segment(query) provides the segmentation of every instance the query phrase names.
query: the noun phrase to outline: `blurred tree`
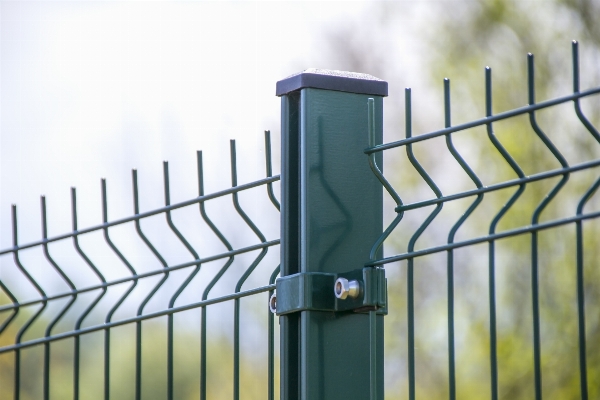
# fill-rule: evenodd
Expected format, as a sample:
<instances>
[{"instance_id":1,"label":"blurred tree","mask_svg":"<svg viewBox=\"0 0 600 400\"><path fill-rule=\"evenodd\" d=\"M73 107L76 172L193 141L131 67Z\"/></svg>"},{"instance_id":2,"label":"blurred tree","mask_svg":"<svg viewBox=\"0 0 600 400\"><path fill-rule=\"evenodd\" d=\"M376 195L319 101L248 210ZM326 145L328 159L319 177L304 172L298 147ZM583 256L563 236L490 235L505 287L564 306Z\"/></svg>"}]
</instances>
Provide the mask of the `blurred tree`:
<instances>
[{"instance_id":1,"label":"blurred tree","mask_svg":"<svg viewBox=\"0 0 600 400\"><path fill-rule=\"evenodd\" d=\"M164 321L148 320L143 327L142 366L142 399L166 399L166 331ZM110 387L110 399L127 400L134 398L135 388L135 327L130 325L113 329L111 344ZM175 346L174 397L183 400L199 399L199 371L200 356L198 333L187 330L177 333L174 340ZM217 400L231 398L233 391L233 345L224 335L215 335L208 343L207 372L207 398ZM104 350L102 332L81 336L82 349L80 391L80 399L104 399L103 358ZM73 371L74 359L72 339L51 342L50 377L50 399L67 399L73 397ZM21 350L21 381L19 395L22 400L43 398L43 349L41 345ZM266 397L267 387L267 376L266 357L258 358L256 353L241 355L240 386L243 390L243 397L249 399L262 399ZM12 399L14 395L14 352L0 354L0 399ZM26 314L14 321L0 335L0 347L12 345L19 328L30 314L25 309L19 314ZM46 321L37 321L43 325Z\"/></svg>"},{"instance_id":2,"label":"blurred tree","mask_svg":"<svg viewBox=\"0 0 600 400\"><path fill-rule=\"evenodd\" d=\"M429 87L416 78L417 91L413 94L413 135L443 127L442 78L452 78L452 121L454 125L485 116L484 65L493 69L493 113L497 113L528 104L527 52L535 54L535 96L537 102L572 93L572 67L569 43L574 38L581 42L581 89L600 86L600 29L594 16L600 15L600 3L592 0L558 0L542 2L483 0L469 2L438 2L415 5L401 2L374 3L370 12L376 23L369 26L356 24L331 34L331 52L336 68L369 73L390 81L390 98L386 102L385 132L388 141L401 139L389 133L405 125L398 83L409 85L407 78L418 72L437 85ZM538 233L542 364L542 387L544 398L580 399L576 295L576 258L574 225ZM530 233L496 242L499 398L534 398L531 268L532 239ZM488 286L487 279L488 247L480 246L455 251L456 372L457 398L488 398L490 391ZM442 254L415 259L415 294L417 373L417 398L448 398L448 379L446 307L446 279L445 259ZM386 320L386 398L407 398L405 265L387 265L390 282L390 313ZM584 224L588 384L588 398L600 397L600 301L600 274L596 265L600 227L596 220ZM600 145L578 120L570 103L535 113L541 129L570 165L600 158ZM559 159L532 129L527 115L494 124L495 134L526 175L562 167ZM452 134L456 146L485 185L518 177L491 144L483 128ZM446 195L475 187L451 157L442 141L419 142L413 146L418 159ZM432 193L401 153L405 148L385 151L386 173L403 199L418 200L432 197ZM597 168L575 174L542 211L541 222L574 215L579 199L598 176ZM558 183L561 177L528 185L522 195L500 221L497 231L529 225L539 204ZM456 237L485 236L493 219L517 188L487 195ZM456 205L449 203L419 241L420 247L444 242L450 228L472 200ZM391 240L385 253L405 252L408 240L431 209L407 214ZM583 111L596 127L600 126L600 98L582 99ZM598 196L594 197L585 210L599 206ZM341 46L342 38L350 39Z\"/></svg>"}]
</instances>

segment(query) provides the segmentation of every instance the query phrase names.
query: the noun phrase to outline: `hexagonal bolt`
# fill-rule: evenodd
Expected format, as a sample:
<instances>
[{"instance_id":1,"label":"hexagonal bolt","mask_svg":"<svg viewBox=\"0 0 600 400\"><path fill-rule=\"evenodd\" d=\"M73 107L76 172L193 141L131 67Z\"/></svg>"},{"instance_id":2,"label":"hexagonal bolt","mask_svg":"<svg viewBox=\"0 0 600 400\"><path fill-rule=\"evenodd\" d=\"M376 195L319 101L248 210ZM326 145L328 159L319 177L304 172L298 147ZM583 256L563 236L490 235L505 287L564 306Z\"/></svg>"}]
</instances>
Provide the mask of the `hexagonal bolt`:
<instances>
[{"instance_id":1,"label":"hexagonal bolt","mask_svg":"<svg viewBox=\"0 0 600 400\"><path fill-rule=\"evenodd\" d=\"M353 298L357 298L360 294L360 284L357 280L349 281L345 278L340 277L336 281L334 286L334 290L335 296L339 299L343 300L348 297Z\"/></svg>"},{"instance_id":2,"label":"hexagonal bolt","mask_svg":"<svg viewBox=\"0 0 600 400\"><path fill-rule=\"evenodd\" d=\"M271 312L271 313L276 314L276 293L273 293L269 300L269 308Z\"/></svg>"}]
</instances>

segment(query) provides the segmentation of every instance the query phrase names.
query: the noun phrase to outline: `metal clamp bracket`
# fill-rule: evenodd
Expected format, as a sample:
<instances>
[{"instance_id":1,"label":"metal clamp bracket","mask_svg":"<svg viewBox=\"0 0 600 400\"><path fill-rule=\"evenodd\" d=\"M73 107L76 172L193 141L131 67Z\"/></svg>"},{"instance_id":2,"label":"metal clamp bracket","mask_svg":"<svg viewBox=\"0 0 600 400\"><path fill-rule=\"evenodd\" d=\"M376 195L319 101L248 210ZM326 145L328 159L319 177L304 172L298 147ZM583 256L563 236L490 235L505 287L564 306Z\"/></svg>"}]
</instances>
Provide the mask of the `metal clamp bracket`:
<instances>
[{"instance_id":1,"label":"metal clamp bracket","mask_svg":"<svg viewBox=\"0 0 600 400\"><path fill-rule=\"evenodd\" d=\"M270 300L270 310L279 316L295 312L310 310L315 311L338 312L346 311L365 312L375 310L380 314L387 315L387 282L384 269L380 268L370 267L337 274L315 272L299 273L276 279L276 292Z\"/></svg>"}]
</instances>

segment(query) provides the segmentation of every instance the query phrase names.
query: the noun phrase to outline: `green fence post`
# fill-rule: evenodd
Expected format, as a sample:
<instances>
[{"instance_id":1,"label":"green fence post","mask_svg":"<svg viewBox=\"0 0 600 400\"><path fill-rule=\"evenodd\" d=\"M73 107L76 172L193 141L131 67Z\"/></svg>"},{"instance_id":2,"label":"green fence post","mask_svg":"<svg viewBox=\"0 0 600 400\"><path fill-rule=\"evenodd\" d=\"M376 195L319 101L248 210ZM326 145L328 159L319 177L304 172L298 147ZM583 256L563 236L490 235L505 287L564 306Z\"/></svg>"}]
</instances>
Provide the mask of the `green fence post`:
<instances>
[{"instance_id":1,"label":"green fence post","mask_svg":"<svg viewBox=\"0 0 600 400\"><path fill-rule=\"evenodd\" d=\"M350 303L335 298L334 283L339 274L362 269L369 258L369 252L382 231L382 186L371 171L364 150L369 146L368 131L368 99L373 97L375 104L375 126L377 144L382 142L383 97L387 95L387 83L370 75L328 70L310 69L277 82L277 94L282 100L282 140L281 275L277 288L277 312L280 316L281 336L281 398L286 400L359 399L383 399L383 314L373 315L377 335L371 336L368 310L379 309L366 307L352 311L338 311ZM370 285L365 271L360 290L366 304ZM282 282L297 286L295 293L285 292ZM300 276L302 280L291 281L292 276ZM371 353L371 343L376 343L375 352ZM376 368L370 369L374 359ZM385 304L385 295L380 305Z\"/></svg>"}]
</instances>

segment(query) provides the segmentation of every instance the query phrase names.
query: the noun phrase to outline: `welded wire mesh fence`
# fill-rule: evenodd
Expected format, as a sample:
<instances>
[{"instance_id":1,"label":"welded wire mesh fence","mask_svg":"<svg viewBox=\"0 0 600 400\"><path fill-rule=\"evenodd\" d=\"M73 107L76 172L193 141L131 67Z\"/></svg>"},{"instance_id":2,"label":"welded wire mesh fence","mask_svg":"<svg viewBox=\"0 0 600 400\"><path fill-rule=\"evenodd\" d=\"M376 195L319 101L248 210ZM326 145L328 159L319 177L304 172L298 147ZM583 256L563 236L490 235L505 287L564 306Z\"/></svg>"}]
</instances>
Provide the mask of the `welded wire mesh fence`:
<instances>
[{"instance_id":1,"label":"welded wire mesh fence","mask_svg":"<svg viewBox=\"0 0 600 400\"><path fill-rule=\"evenodd\" d=\"M281 328L281 348L279 357L274 315L266 306L280 271L279 239L266 236L260 219L248 212L240 196L261 189L261 198L277 216L280 208L273 185L281 178L272 174L270 134L265 132L266 178L249 183L238 184L235 142L231 141L231 188L205 195L202 153L198 153L198 197L171 204L168 163L164 163L164 207L140 212L137 171L133 171L133 216L110 221L106 180L101 183L102 223L88 228L78 227L76 190L71 191L71 233L49 237L45 197L41 198L41 241L20 244L16 206L12 207L12 247L0 251L0 398L178 398L277 398L277 363L281 362L281 398L324 398L324 393L361 390L373 399L383 398L382 328L386 311L386 389L389 397L499 398L516 394L541 399L543 393L586 399L600 397L600 299L598 252L600 207L597 190L600 186L600 134L583 112L582 102L600 94L600 88L580 91L578 44L573 42L573 94L536 103L533 55L528 55L527 106L494 115L491 68L485 70L485 118L458 125L451 125L450 80L444 80L444 129L412 136L411 89L405 90L406 139L380 145L382 106L388 83L367 75L315 70L280 80L282 101L282 176L283 246L281 271L288 283L326 281L336 274L355 273L363 277L386 266L390 284L388 292L378 282L372 288L382 301L344 308L328 284L277 293ZM237 245L206 206L231 198L237 229L246 229L245 244ZM380 199L379 184L368 170L367 164L393 200L393 218L374 244L359 234L380 232L381 203L369 210L364 198ZM221 250L204 256L178 216L190 210ZM331 157L368 144L364 164L355 170L354 154L342 162ZM383 244L407 250L381 258ZM165 249L186 255L186 261L172 262ZM369 194L346 189L357 182L369 186ZM130 247L141 247L148 257L132 259ZM563 105L575 106L570 126ZM386 153L386 175L378 166ZM129 242L119 229L129 226ZM365 295L365 279L356 294ZM63 258L67 246L75 256ZM573 378L579 391L573 397ZM323 370L331 364L340 371ZM165 219L157 229L156 218Z\"/></svg>"},{"instance_id":2,"label":"welded wire mesh fence","mask_svg":"<svg viewBox=\"0 0 600 400\"><path fill-rule=\"evenodd\" d=\"M46 198L41 198L42 240L25 244L19 242L17 206L12 206L12 247L0 251L2 258L0 348L0 398L134 398L138 399L165 398L219 398L230 391L239 399L242 363L241 344L248 332L241 333L243 313L251 313L248 305L244 312L240 300L260 295L261 315L268 321L268 336L262 336L267 352L257 364L265 367L268 373L255 375L263 379L264 390L272 399L275 382L275 347L273 317L264 306L279 269L277 264L263 266L271 280L259 286L243 286L269 252L278 247L279 239L268 239L244 209L239 193L264 188L276 215L280 207L272 185L280 178L272 175L270 132L265 132L266 158L266 178L245 184L238 184L235 141L231 141L231 188L210 194L204 193L204 177L201 152L197 153L198 198L172 204L170 197L168 162L164 162L164 207L144 212L140 211L137 170L132 170L133 216L110 221L108 213L106 180L101 181L102 207L102 224L82 229L78 224L78 207L75 187L71 189L72 232L49 238L47 227ZM220 243L221 251L205 256L200 254L177 226L174 217L178 212L197 207L201 219ZM228 198L233 202L233 211L252 232L252 244L235 248L207 211L215 201ZM210 346L218 347L218 341L210 340L209 308L224 313L217 305L233 306L232 351L223 345L209 366ZM137 243L149 251L159 269L130 262L132 238L117 241L111 240L111 232L123 225L133 226L129 233L139 239ZM190 261L170 264L162 242L168 241L167 236L175 236ZM80 262L79 269L72 269L73 260L59 261L53 248L63 249L67 242L72 243ZM115 275L115 265L105 265L107 257L91 257L88 250L103 246L120 260L119 275ZM230 387L223 391L224 380L215 382L215 372L220 362L231 367ZM60 277L66 290L47 285L52 272ZM151 234L146 230L152 217L165 217L166 226L151 226ZM212 289L224 282L235 286L222 295ZM23 261L29 253L43 253L45 261L37 257L35 264ZM197 372L185 382L175 374L191 375L187 368ZM27 298L22 297L23 285L33 289ZM90 271L96 283L79 278ZM166 358L156 355L155 347L165 350ZM82 244L86 237L95 233L103 234ZM199 328L201 335L184 334L185 330L193 332ZM200 316L184 313L190 310L199 310ZM128 249L119 248L118 242L127 244ZM188 359L195 349L197 358ZM41 264L48 268L40 275ZM231 362L223 362L223 357L231 357ZM11 256L14 264L9 266Z\"/></svg>"},{"instance_id":3,"label":"welded wire mesh fence","mask_svg":"<svg viewBox=\"0 0 600 400\"><path fill-rule=\"evenodd\" d=\"M431 370L440 371L447 386L436 394L451 398L507 398L518 382L531 398L541 399L543 392L563 398L596 398L599 394L597 344L599 340L597 250L600 214L597 195L594 204L590 204L600 184L600 134L582 111L581 99L600 94L600 88L580 91L578 43L572 42L573 94L538 103L535 98L534 57L528 54L527 106L496 114L492 113L492 71L485 68L485 118L452 127L451 121L450 80L444 80L444 129L416 136L412 136L411 89L405 91L406 139L380 145L371 140L371 147L366 150L373 170L395 203L395 217L375 245L368 266L387 266L388 276L396 261L405 272L399 283L389 289L391 314L401 313L407 324L397 324L386 333L397 336L406 331L407 352L406 375L386 378L399 381L400 391L413 400L420 393L431 397ZM407 190L389 183L399 179L397 169L384 176L377 167L373 155L385 151L391 157L401 157L393 149L406 149L405 175L412 167L429 190L428 198L406 204L399 195ZM558 114L565 121L568 110L559 108L564 103L572 103L577 120L566 131L562 122L549 127L561 144L556 146L537 120ZM454 143L455 134L487 137L491 145L486 148L470 142L471 166ZM385 239L401 232L396 242L407 243L405 252L378 259L374 256ZM473 354L480 350L468 335L474 328L468 326L482 321L486 324L475 336L487 350L484 363ZM447 325L433 324L448 340L445 346L439 346L440 339L419 339L430 335L431 319L447 321ZM527 339L523 346L510 348L508 342L515 342L519 325L526 326ZM437 173L437 178L429 174L417 158L415 150L419 145L426 150L421 155ZM475 276L485 270L488 277L469 284L465 275ZM461 300L461 315L456 317L455 302L458 295ZM527 146L540 148L542 153L522 153ZM564 352L556 350L558 340L569 344ZM446 151L435 142L437 137L445 140ZM394 301L406 307L406 314L394 307ZM456 207L443 217L443 206ZM462 279L456 291L454 280L458 273ZM578 393L568 382L578 379ZM567 301L568 313L559 308L562 301ZM561 152L569 153L576 162L569 162ZM578 134L583 138L579 148L574 145ZM466 309L471 311L470 321L464 322ZM374 115L373 101L369 101L369 114ZM445 313L435 308L445 302ZM470 297L471 308L465 306L465 297ZM498 284L503 286L503 296L498 295ZM473 157L473 148L480 152L481 157ZM444 193L440 188L444 183L450 189ZM511 369L520 369L518 378ZM444 347L447 356L438 355ZM487 303L487 311L478 306ZM419 385L419 373L425 376ZM402 292L407 298L397 299ZM412 212L419 216L410 220ZM586 289L589 297L586 310ZM500 125L515 121L514 125Z\"/></svg>"}]
</instances>

